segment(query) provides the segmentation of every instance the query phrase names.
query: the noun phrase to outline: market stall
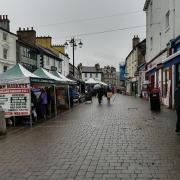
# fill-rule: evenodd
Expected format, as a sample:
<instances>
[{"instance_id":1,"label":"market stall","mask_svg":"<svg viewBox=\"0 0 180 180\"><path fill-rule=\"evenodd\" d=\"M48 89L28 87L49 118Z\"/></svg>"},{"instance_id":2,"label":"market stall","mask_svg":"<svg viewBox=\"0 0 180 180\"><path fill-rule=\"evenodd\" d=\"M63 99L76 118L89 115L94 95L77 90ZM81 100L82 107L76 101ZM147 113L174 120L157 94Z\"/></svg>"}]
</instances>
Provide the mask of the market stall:
<instances>
[{"instance_id":1,"label":"market stall","mask_svg":"<svg viewBox=\"0 0 180 180\"><path fill-rule=\"evenodd\" d=\"M4 112L5 118L12 118L13 116L13 120L14 126L16 123L16 117L24 117L28 116L29 117L31 126L32 126L31 109L31 78L34 78L34 80L38 80L40 78L27 70L21 65L17 64L8 70L4 73L0 75L0 108L2 108Z\"/></svg>"},{"instance_id":2,"label":"market stall","mask_svg":"<svg viewBox=\"0 0 180 180\"><path fill-rule=\"evenodd\" d=\"M69 83L67 79L56 76L52 74L46 70L42 68L38 68L34 73L34 74L40 76L38 77L45 78L55 80L55 84L52 86L47 88L48 92L49 92L49 96L51 100L49 105L48 106L49 111L51 111L51 114L55 114L56 115L60 112L67 108L69 108L69 93L68 89Z\"/></svg>"}]
</instances>

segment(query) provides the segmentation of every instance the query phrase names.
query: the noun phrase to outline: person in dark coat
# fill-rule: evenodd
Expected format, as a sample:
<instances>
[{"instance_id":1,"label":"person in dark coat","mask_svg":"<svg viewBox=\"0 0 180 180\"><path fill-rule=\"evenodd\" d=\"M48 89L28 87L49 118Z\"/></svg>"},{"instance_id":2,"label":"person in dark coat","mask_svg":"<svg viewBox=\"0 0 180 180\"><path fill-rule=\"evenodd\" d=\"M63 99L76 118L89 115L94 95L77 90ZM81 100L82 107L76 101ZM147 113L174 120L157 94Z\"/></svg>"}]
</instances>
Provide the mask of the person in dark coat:
<instances>
[{"instance_id":1,"label":"person in dark coat","mask_svg":"<svg viewBox=\"0 0 180 180\"><path fill-rule=\"evenodd\" d=\"M176 131L178 133L180 133L180 81L177 85L177 87L174 94L175 106L176 111L177 115Z\"/></svg>"},{"instance_id":2,"label":"person in dark coat","mask_svg":"<svg viewBox=\"0 0 180 180\"><path fill-rule=\"evenodd\" d=\"M97 95L99 104L101 104L103 95L104 95L103 89L104 88L100 87L97 92Z\"/></svg>"}]
</instances>

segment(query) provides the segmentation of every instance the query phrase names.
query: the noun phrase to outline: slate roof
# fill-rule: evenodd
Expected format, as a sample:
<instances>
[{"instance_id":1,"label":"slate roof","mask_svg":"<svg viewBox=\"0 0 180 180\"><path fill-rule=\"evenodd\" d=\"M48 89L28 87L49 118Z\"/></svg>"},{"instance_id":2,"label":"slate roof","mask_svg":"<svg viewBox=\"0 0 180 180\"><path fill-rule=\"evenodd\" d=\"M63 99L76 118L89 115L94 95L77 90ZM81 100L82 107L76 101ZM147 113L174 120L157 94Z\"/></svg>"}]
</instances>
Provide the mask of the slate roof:
<instances>
[{"instance_id":1,"label":"slate roof","mask_svg":"<svg viewBox=\"0 0 180 180\"><path fill-rule=\"evenodd\" d=\"M91 66L82 66L82 73L102 73L102 69L101 68L99 69L94 68L96 67Z\"/></svg>"}]
</instances>

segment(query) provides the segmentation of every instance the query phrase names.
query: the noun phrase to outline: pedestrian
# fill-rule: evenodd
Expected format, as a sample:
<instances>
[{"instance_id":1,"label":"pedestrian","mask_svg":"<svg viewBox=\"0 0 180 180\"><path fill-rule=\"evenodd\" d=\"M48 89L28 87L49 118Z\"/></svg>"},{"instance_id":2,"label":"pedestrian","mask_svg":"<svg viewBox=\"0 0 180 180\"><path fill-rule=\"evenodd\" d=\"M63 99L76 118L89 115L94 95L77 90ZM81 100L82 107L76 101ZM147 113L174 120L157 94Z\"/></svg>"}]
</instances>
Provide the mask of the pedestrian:
<instances>
[{"instance_id":1,"label":"pedestrian","mask_svg":"<svg viewBox=\"0 0 180 180\"><path fill-rule=\"evenodd\" d=\"M174 94L175 106L176 111L177 115L176 129L176 133L180 133L180 82L178 82L177 87Z\"/></svg>"},{"instance_id":2,"label":"pedestrian","mask_svg":"<svg viewBox=\"0 0 180 180\"><path fill-rule=\"evenodd\" d=\"M40 102L40 105L41 115L46 121L47 108L48 100L47 93L43 87L41 90L41 94L39 98Z\"/></svg>"},{"instance_id":3,"label":"pedestrian","mask_svg":"<svg viewBox=\"0 0 180 180\"><path fill-rule=\"evenodd\" d=\"M99 104L101 104L103 95L104 94L103 89L103 87L100 87L97 92L97 95Z\"/></svg>"},{"instance_id":4,"label":"pedestrian","mask_svg":"<svg viewBox=\"0 0 180 180\"><path fill-rule=\"evenodd\" d=\"M108 106L110 103L110 99L112 96L112 88L109 86L108 85L106 94Z\"/></svg>"},{"instance_id":5,"label":"pedestrian","mask_svg":"<svg viewBox=\"0 0 180 180\"><path fill-rule=\"evenodd\" d=\"M74 104L73 98L74 94L72 86L71 88L70 86L69 90L70 104L71 109L72 108Z\"/></svg>"}]
</instances>

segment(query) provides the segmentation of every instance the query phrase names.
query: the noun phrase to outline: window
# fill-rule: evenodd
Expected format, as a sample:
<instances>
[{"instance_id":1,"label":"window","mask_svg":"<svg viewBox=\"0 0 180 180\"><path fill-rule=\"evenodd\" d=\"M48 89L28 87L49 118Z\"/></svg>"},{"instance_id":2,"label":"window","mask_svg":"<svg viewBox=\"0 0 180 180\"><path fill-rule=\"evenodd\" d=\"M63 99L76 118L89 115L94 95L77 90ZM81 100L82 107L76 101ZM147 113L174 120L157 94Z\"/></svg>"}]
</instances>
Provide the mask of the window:
<instances>
[{"instance_id":1,"label":"window","mask_svg":"<svg viewBox=\"0 0 180 180\"><path fill-rule=\"evenodd\" d=\"M153 37L151 37L150 42L150 50L154 49L153 48Z\"/></svg>"},{"instance_id":2,"label":"window","mask_svg":"<svg viewBox=\"0 0 180 180\"><path fill-rule=\"evenodd\" d=\"M87 73L85 73L85 77L87 77Z\"/></svg>"},{"instance_id":3,"label":"window","mask_svg":"<svg viewBox=\"0 0 180 180\"><path fill-rule=\"evenodd\" d=\"M59 60L58 64L58 68L61 68L61 62Z\"/></svg>"},{"instance_id":4,"label":"window","mask_svg":"<svg viewBox=\"0 0 180 180\"><path fill-rule=\"evenodd\" d=\"M151 0L150 9L150 24L152 27L153 21L153 5Z\"/></svg>"},{"instance_id":5,"label":"window","mask_svg":"<svg viewBox=\"0 0 180 180\"><path fill-rule=\"evenodd\" d=\"M46 65L49 65L50 64L49 57L46 57Z\"/></svg>"},{"instance_id":6,"label":"window","mask_svg":"<svg viewBox=\"0 0 180 180\"><path fill-rule=\"evenodd\" d=\"M8 67L6 66L3 67L3 72L6 72Z\"/></svg>"},{"instance_id":7,"label":"window","mask_svg":"<svg viewBox=\"0 0 180 180\"><path fill-rule=\"evenodd\" d=\"M5 33L3 33L3 40L6 41L7 41L7 34Z\"/></svg>"},{"instance_id":8,"label":"window","mask_svg":"<svg viewBox=\"0 0 180 180\"><path fill-rule=\"evenodd\" d=\"M3 58L6 59L7 59L8 54L8 50L9 49L3 48Z\"/></svg>"},{"instance_id":9,"label":"window","mask_svg":"<svg viewBox=\"0 0 180 180\"><path fill-rule=\"evenodd\" d=\"M165 23L166 29L169 27L170 23L170 12L169 10L166 14L166 22Z\"/></svg>"},{"instance_id":10,"label":"window","mask_svg":"<svg viewBox=\"0 0 180 180\"><path fill-rule=\"evenodd\" d=\"M96 78L98 78L98 73L96 73Z\"/></svg>"},{"instance_id":11,"label":"window","mask_svg":"<svg viewBox=\"0 0 180 180\"><path fill-rule=\"evenodd\" d=\"M90 78L92 78L92 73L90 73Z\"/></svg>"}]
</instances>

